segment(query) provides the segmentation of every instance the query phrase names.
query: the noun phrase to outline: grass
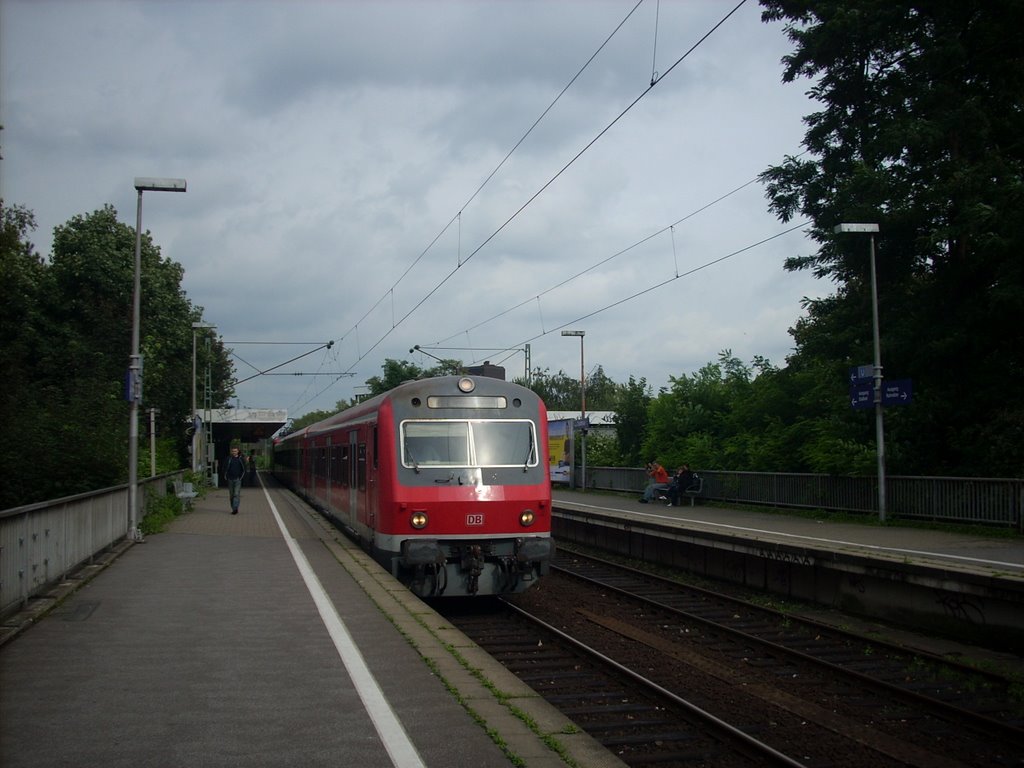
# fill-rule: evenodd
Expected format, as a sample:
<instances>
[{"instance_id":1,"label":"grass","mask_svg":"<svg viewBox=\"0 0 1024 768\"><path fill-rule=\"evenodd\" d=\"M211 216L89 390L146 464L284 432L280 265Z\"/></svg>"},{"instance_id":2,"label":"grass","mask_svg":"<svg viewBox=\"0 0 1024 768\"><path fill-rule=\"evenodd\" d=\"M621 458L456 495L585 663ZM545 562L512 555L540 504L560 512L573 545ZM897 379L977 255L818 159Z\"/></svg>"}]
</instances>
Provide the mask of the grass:
<instances>
[{"instance_id":1,"label":"grass","mask_svg":"<svg viewBox=\"0 0 1024 768\"><path fill-rule=\"evenodd\" d=\"M172 494L168 494L162 497L154 495L149 498L144 516L139 525L142 535L150 535L162 532L172 521L183 513L184 509L182 501Z\"/></svg>"}]
</instances>

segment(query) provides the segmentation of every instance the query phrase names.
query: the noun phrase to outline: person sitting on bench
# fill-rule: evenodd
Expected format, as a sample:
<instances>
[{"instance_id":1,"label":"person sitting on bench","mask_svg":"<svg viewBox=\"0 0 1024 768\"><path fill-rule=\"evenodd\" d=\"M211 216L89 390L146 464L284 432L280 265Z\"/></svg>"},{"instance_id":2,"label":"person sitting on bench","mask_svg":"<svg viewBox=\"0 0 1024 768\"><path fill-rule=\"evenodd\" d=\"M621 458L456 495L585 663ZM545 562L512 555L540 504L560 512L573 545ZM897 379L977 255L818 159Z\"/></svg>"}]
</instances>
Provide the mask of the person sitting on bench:
<instances>
[{"instance_id":1,"label":"person sitting on bench","mask_svg":"<svg viewBox=\"0 0 1024 768\"><path fill-rule=\"evenodd\" d=\"M646 470L650 480L640 501L642 503L648 503L656 499L668 489L669 475L662 465L653 460L646 465Z\"/></svg>"},{"instance_id":2,"label":"person sitting on bench","mask_svg":"<svg viewBox=\"0 0 1024 768\"><path fill-rule=\"evenodd\" d=\"M694 476L687 464L683 464L677 470L669 487L667 506L678 506L680 501L680 497L691 486Z\"/></svg>"}]
</instances>

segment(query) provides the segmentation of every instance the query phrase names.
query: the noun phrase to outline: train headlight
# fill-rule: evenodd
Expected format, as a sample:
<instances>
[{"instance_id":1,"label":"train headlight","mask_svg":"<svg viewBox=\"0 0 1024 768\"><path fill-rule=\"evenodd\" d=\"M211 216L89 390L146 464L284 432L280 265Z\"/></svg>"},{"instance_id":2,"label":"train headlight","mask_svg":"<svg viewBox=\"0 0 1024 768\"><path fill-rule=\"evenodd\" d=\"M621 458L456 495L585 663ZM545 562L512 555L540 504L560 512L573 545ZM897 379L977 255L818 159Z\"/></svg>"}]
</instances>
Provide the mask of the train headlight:
<instances>
[{"instance_id":1,"label":"train headlight","mask_svg":"<svg viewBox=\"0 0 1024 768\"><path fill-rule=\"evenodd\" d=\"M467 394L471 392L475 389L475 382L471 378L465 377L461 377L458 382L458 387L460 391Z\"/></svg>"},{"instance_id":2,"label":"train headlight","mask_svg":"<svg viewBox=\"0 0 1024 768\"><path fill-rule=\"evenodd\" d=\"M526 509L521 512L520 517L520 524L525 527L531 526L535 520L535 514L531 509Z\"/></svg>"},{"instance_id":3,"label":"train headlight","mask_svg":"<svg viewBox=\"0 0 1024 768\"><path fill-rule=\"evenodd\" d=\"M425 511L414 511L410 518L410 523L413 528L419 530L426 527L428 520L427 515Z\"/></svg>"}]
</instances>

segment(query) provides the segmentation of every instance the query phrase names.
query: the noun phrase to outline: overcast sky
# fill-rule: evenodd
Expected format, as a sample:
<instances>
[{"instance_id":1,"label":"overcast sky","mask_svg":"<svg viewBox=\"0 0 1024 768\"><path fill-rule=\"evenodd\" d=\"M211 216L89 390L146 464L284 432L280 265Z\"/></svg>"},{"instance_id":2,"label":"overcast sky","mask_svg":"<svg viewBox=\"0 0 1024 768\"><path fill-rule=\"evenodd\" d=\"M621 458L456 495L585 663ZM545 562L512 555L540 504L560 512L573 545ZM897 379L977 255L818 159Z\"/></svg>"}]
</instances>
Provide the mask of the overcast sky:
<instances>
[{"instance_id":1,"label":"overcast sky","mask_svg":"<svg viewBox=\"0 0 1024 768\"><path fill-rule=\"evenodd\" d=\"M429 367L436 361L408 350L418 343L437 356L503 363L510 378L522 374L527 343L534 366L579 376L580 344L559 331L583 329L586 369L600 365L615 382L644 377L655 390L717 358L724 348L748 363L758 354L781 366L793 346L788 330L802 314L801 299L831 293L832 285L783 270L784 259L815 250L802 232L771 217L757 173L802 149L803 116L816 110L804 82L783 85L780 59L791 50L781 25L761 23L758 3L749 0L702 42L736 3L704 0L635 0L418 2L335 0L174 2L0 1L0 187L5 202L33 209L39 226L32 241L48 256L54 227L112 203L124 223L135 227L135 176L186 178L187 194L145 193L142 223L166 257L185 266L183 288L233 350L239 380L335 341L276 371L239 384L237 405L287 409L294 417L359 393L389 356Z\"/></svg>"}]
</instances>

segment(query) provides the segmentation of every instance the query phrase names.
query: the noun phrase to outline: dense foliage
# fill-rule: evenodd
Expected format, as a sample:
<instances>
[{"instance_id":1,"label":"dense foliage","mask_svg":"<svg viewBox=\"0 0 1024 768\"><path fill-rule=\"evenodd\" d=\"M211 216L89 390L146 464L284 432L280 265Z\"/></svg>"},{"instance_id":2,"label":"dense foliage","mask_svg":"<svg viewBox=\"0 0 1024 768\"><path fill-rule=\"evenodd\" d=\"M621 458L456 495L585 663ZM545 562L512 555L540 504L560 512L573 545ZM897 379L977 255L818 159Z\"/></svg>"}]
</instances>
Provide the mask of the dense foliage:
<instances>
[{"instance_id":1,"label":"dense foliage","mask_svg":"<svg viewBox=\"0 0 1024 768\"><path fill-rule=\"evenodd\" d=\"M51 259L40 258L28 238L35 225L33 214L21 206L5 207L0 203L0 362L6 378L0 403L0 417L9 435L0 448L6 478L0 486L0 509L124 483L128 474L128 405L124 398L124 381L130 353L135 230L119 222L111 205L55 228ZM140 350L144 359L144 396L140 418L140 477L150 474L148 408L157 408L158 472L185 466L192 391L192 323L202 321L201 309L192 306L181 289L182 265L162 258L147 232L143 234L141 251L142 281ZM211 346L211 379L215 383L214 404L226 402L233 370L220 342Z\"/></svg>"},{"instance_id":2,"label":"dense foliage","mask_svg":"<svg viewBox=\"0 0 1024 768\"><path fill-rule=\"evenodd\" d=\"M833 0L761 0L766 21L783 21L796 50L784 59L784 81L808 78L822 110L806 117L805 153L765 172L771 208L784 221L805 215L819 251L789 261L789 269L810 269L839 286L835 296L809 304L809 316L793 329L798 351L788 362L788 375L812 385L819 375L838 381L847 367L872 361L870 280L867 235L834 235L833 226L844 221L879 223L876 260L884 376L913 379L914 406L887 410L887 436L895 471L920 474L1020 475L1024 462L1024 388L1020 387L1024 349L1024 4L1017 0ZM838 397L821 392L801 415L808 422L808 437L829 435L838 445L862 448L872 443L869 426Z\"/></svg>"}]
</instances>

